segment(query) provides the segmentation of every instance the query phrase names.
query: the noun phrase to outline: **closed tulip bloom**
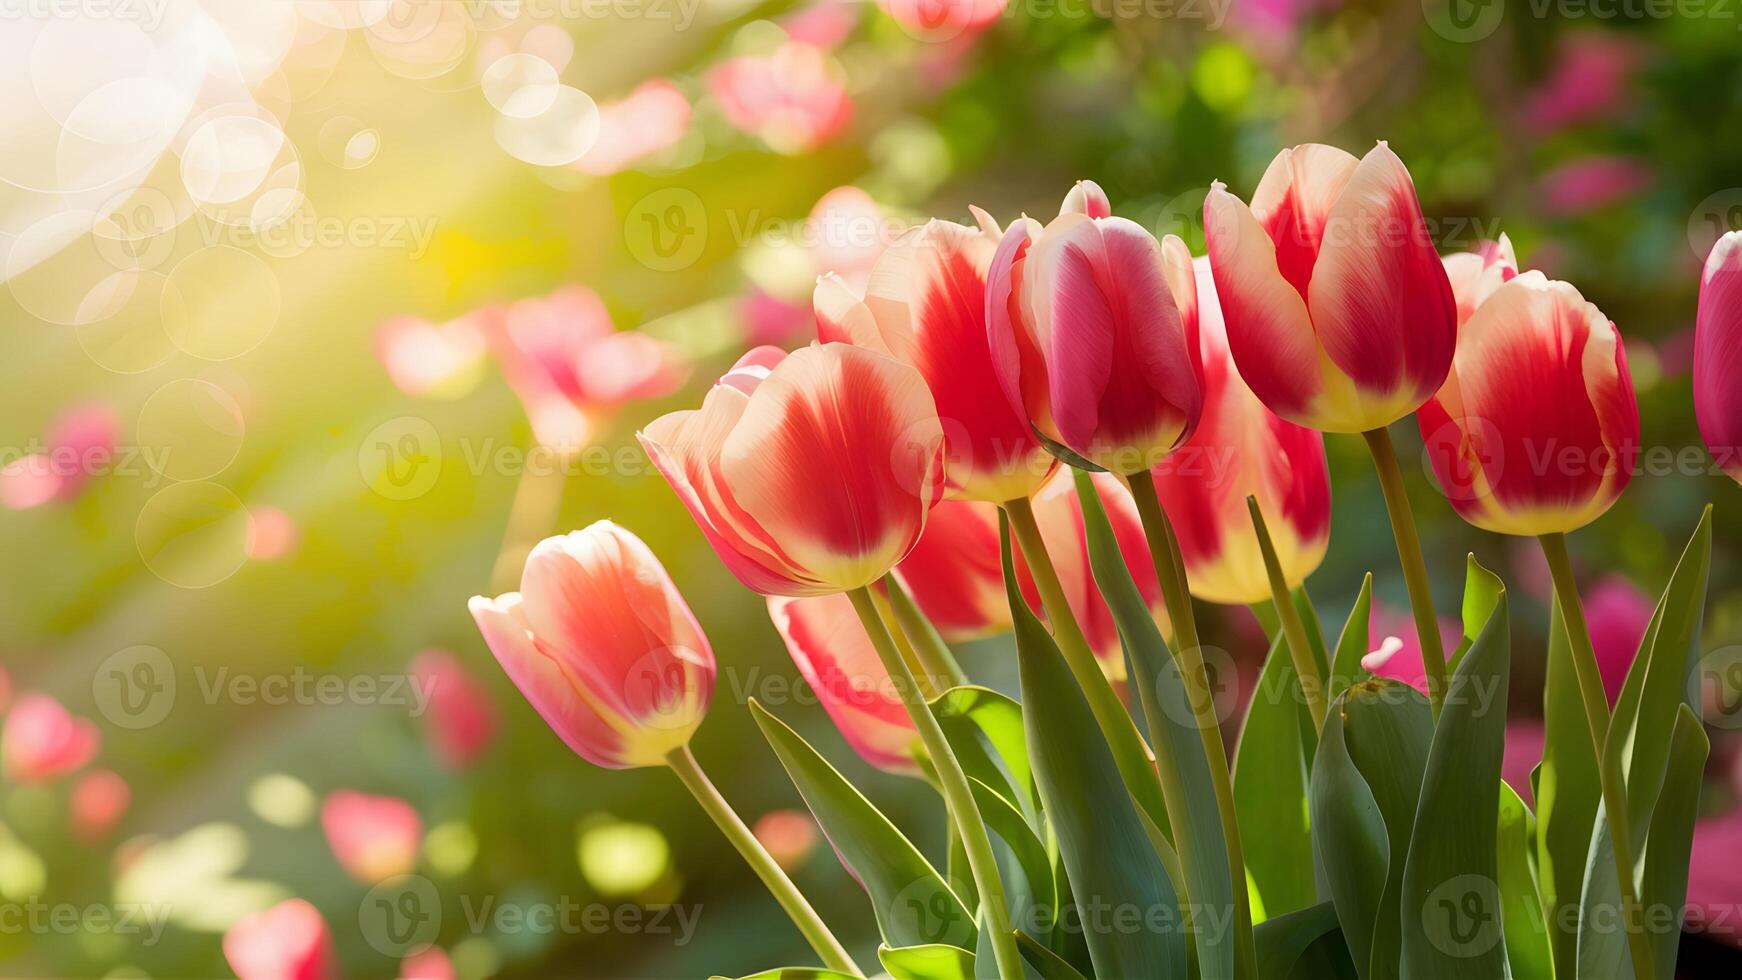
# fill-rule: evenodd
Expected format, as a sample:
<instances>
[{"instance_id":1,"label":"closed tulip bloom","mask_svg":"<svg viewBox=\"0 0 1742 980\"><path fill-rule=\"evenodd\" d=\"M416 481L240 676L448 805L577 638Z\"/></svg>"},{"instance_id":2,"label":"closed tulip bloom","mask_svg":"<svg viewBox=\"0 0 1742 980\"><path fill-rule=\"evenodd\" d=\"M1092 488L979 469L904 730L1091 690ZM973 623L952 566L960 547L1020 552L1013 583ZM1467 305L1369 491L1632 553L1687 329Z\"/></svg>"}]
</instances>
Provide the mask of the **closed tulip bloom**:
<instances>
[{"instance_id":1,"label":"closed tulip bloom","mask_svg":"<svg viewBox=\"0 0 1742 980\"><path fill-rule=\"evenodd\" d=\"M1480 305L1464 328L1454 365L1442 390L1417 413L1428 459L1453 506L1470 524L1499 533L1534 536L1577 529L1604 513L1627 485L1639 447L1638 409L1622 342L1613 324L1572 286L1528 271L1502 285Z\"/></svg>"},{"instance_id":2,"label":"closed tulip bloom","mask_svg":"<svg viewBox=\"0 0 1742 980\"><path fill-rule=\"evenodd\" d=\"M639 538L610 522L602 520L580 531L546 539L535 547L527 560L520 591L493 598L473 597L469 606L488 646L533 707L567 745L584 758L607 769L662 765L668 754L686 745L707 711L714 684L716 663L705 635L661 564Z\"/></svg>"},{"instance_id":3,"label":"closed tulip bloom","mask_svg":"<svg viewBox=\"0 0 1742 980\"><path fill-rule=\"evenodd\" d=\"M1004 398L994 367L986 323L986 282L999 231L989 217L979 211L980 229L935 219L906 233L883 252L871 271L863 301L838 275L819 278L813 301L820 340L846 342L876 350L911 365L926 379L947 439L946 487L952 496L997 503L1029 496L1044 483L1057 463L1034 436L1026 417Z\"/></svg>"},{"instance_id":4,"label":"closed tulip bloom","mask_svg":"<svg viewBox=\"0 0 1742 980\"><path fill-rule=\"evenodd\" d=\"M227 963L240 980L328 980L339 977L331 930L314 907L302 899L291 899L239 921L224 935L222 946Z\"/></svg>"},{"instance_id":5,"label":"closed tulip bloom","mask_svg":"<svg viewBox=\"0 0 1742 980\"><path fill-rule=\"evenodd\" d=\"M1098 187L1083 181L1067 197L1060 215L1043 229L1034 220L1020 219L1005 232L988 272L987 323L998 378L1008 401L1050 442L1097 466L1127 475L1153 466L1193 431L1203 400L1190 351L1196 342L1197 302L1190 252L1176 235L1159 242L1135 222L1107 215L1106 199Z\"/></svg>"},{"instance_id":6,"label":"closed tulip bloom","mask_svg":"<svg viewBox=\"0 0 1742 980\"><path fill-rule=\"evenodd\" d=\"M1002 574L997 506L979 501L943 500L931 511L922 537L907 558L896 568L896 574L944 639L951 642L972 640L1010 629L1012 622Z\"/></svg>"},{"instance_id":7,"label":"closed tulip bloom","mask_svg":"<svg viewBox=\"0 0 1742 980\"><path fill-rule=\"evenodd\" d=\"M769 597L768 612L800 672L847 741L864 760L885 771L908 775L919 775L915 752L919 744L918 732L847 595L839 594L801 598Z\"/></svg>"},{"instance_id":8,"label":"closed tulip bloom","mask_svg":"<svg viewBox=\"0 0 1742 980\"><path fill-rule=\"evenodd\" d=\"M1216 182L1205 202L1206 239L1234 359L1247 385L1270 410L1288 421L1324 431L1357 432L1381 428L1415 410L1439 389L1450 366L1458 335L1455 304L1445 269L1429 237L1410 174L1383 141L1361 159L1334 147L1307 144L1284 150L1272 161L1247 206Z\"/></svg>"},{"instance_id":9,"label":"closed tulip bloom","mask_svg":"<svg viewBox=\"0 0 1742 980\"><path fill-rule=\"evenodd\" d=\"M78 770L91 761L97 753L101 738L98 728L89 720L72 716L58 701L46 695L33 693L21 697L8 715L0 732L0 768L8 779L23 783L48 781Z\"/></svg>"},{"instance_id":10,"label":"closed tulip bloom","mask_svg":"<svg viewBox=\"0 0 1742 980\"><path fill-rule=\"evenodd\" d=\"M396 797L370 795L349 790L332 792L323 802L321 816L323 831L338 862L353 877L366 884L374 884L415 870L422 837L422 820L413 805Z\"/></svg>"},{"instance_id":11,"label":"closed tulip bloom","mask_svg":"<svg viewBox=\"0 0 1742 980\"><path fill-rule=\"evenodd\" d=\"M643 446L729 569L750 589L766 595L816 595L853 590L876 582L911 551L943 489L943 431L923 377L909 365L866 348L830 342L786 354L770 347L750 351L710 390L700 409L672 413L655 420L639 435Z\"/></svg>"},{"instance_id":12,"label":"closed tulip bloom","mask_svg":"<svg viewBox=\"0 0 1742 980\"><path fill-rule=\"evenodd\" d=\"M1271 589L1246 499L1256 494L1288 585L1296 588L1318 567L1327 550L1330 526L1330 488L1322 435L1282 419L1265 408L1240 377L1233 362L1207 260L1197 260L1200 307L1199 355L1205 402L1199 426L1190 439L1152 471L1158 495L1175 526L1192 594L1209 602L1246 605L1271 599Z\"/></svg>"},{"instance_id":13,"label":"closed tulip bloom","mask_svg":"<svg viewBox=\"0 0 1742 980\"><path fill-rule=\"evenodd\" d=\"M1710 253L1703 273L1698 310L1693 371L1695 408L1701 433L1716 462L1732 477L1742 483L1742 385L1737 382L1742 376L1742 232L1730 232L1721 238Z\"/></svg>"}]
</instances>

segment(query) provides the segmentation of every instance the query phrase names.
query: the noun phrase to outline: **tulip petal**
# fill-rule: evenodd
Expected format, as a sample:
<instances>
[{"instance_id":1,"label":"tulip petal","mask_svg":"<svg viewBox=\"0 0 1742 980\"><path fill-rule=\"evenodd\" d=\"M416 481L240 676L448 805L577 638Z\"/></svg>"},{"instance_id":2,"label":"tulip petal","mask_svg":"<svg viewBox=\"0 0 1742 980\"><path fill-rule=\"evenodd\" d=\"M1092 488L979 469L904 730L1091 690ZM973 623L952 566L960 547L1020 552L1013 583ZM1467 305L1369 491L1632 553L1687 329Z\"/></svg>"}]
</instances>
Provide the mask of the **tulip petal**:
<instances>
[{"instance_id":1,"label":"tulip petal","mask_svg":"<svg viewBox=\"0 0 1742 980\"><path fill-rule=\"evenodd\" d=\"M1001 239L989 267L986 294L986 322L993 367L1006 401L1015 413L1026 416L1034 427L1056 440L1056 429L1052 423L1044 360L1033 336L1031 318L1025 314L1023 304L1023 276L1030 247L1041 234L1041 227L1031 219L1023 218L1012 224Z\"/></svg>"},{"instance_id":2,"label":"tulip petal","mask_svg":"<svg viewBox=\"0 0 1742 980\"><path fill-rule=\"evenodd\" d=\"M1332 208L1360 162L1350 153L1335 147L1319 144L1304 144L1281 151L1272 161L1252 195L1251 212L1274 243L1278 270L1305 301Z\"/></svg>"},{"instance_id":3,"label":"tulip petal","mask_svg":"<svg viewBox=\"0 0 1742 980\"><path fill-rule=\"evenodd\" d=\"M769 597L768 612L799 670L847 741L868 763L887 771L913 775L919 772L913 749L918 737L912 721L851 603L844 594L799 598Z\"/></svg>"},{"instance_id":4,"label":"tulip petal","mask_svg":"<svg viewBox=\"0 0 1742 980\"><path fill-rule=\"evenodd\" d=\"M1718 241L1708 258L1702 278L1697 321L1694 360L1694 401L1701 433L1716 462L1735 479L1742 482L1742 384L1737 384L1742 375L1742 233L1730 232Z\"/></svg>"},{"instance_id":5,"label":"tulip petal","mask_svg":"<svg viewBox=\"0 0 1742 980\"><path fill-rule=\"evenodd\" d=\"M898 577L945 639L953 642L974 639L1010 628L1011 618L1002 576L997 507L982 501L949 499L940 501L928 516L925 529L914 549L895 571Z\"/></svg>"},{"instance_id":6,"label":"tulip petal","mask_svg":"<svg viewBox=\"0 0 1742 980\"><path fill-rule=\"evenodd\" d=\"M818 278L813 294L813 309L817 325L818 340L823 343L839 342L852 344L885 353L889 353L870 310L839 275L829 272Z\"/></svg>"},{"instance_id":7,"label":"tulip petal","mask_svg":"<svg viewBox=\"0 0 1742 980\"><path fill-rule=\"evenodd\" d=\"M1103 218L1111 216L1111 207L1105 192L1098 184L1091 180L1079 180L1072 188L1063 201L1059 213L1062 215L1071 213L1082 214L1090 218Z\"/></svg>"}]
</instances>

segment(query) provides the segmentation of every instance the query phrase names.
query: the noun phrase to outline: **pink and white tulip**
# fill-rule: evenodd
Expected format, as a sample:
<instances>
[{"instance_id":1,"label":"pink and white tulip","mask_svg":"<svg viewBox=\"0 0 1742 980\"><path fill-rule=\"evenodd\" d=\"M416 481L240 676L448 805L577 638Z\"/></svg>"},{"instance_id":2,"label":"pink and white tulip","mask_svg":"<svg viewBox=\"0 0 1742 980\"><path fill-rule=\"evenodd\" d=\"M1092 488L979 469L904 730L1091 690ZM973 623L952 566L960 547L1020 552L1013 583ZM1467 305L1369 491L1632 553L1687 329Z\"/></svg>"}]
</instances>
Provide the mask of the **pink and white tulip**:
<instances>
[{"instance_id":1,"label":"pink and white tulip","mask_svg":"<svg viewBox=\"0 0 1742 980\"><path fill-rule=\"evenodd\" d=\"M102 739L97 726L89 720L72 716L57 700L45 694L33 693L22 696L12 708L0 730L0 769L9 780L24 783L49 781L81 769L95 757Z\"/></svg>"},{"instance_id":2,"label":"pink and white tulip","mask_svg":"<svg viewBox=\"0 0 1742 980\"><path fill-rule=\"evenodd\" d=\"M520 590L494 598L473 597L469 607L489 648L540 716L575 753L603 768L626 768L662 765L669 754L686 746L705 715L712 697L716 668L708 639L663 567L641 539L606 520L585 529L539 542L527 559Z\"/></svg>"},{"instance_id":3,"label":"pink and white tulip","mask_svg":"<svg viewBox=\"0 0 1742 980\"><path fill-rule=\"evenodd\" d=\"M374 884L411 872L416 868L423 830L422 818L411 804L395 797L370 795L350 790L339 790L328 795L322 805L321 820L324 833L338 862L353 877L366 884Z\"/></svg>"},{"instance_id":4,"label":"pink and white tulip","mask_svg":"<svg viewBox=\"0 0 1742 980\"><path fill-rule=\"evenodd\" d=\"M1099 467L1127 476L1155 465L1193 432L1201 412L1202 394L1191 351L1196 344L1198 302L1191 254L1176 235L1159 242L1137 223L1110 215L1105 196L1093 183L1080 182L1066 198L1060 215L1043 229L1034 220L1020 219L1004 233L988 271L986 316L996 372L1008 403L1051 443Z\"/></svg>"},{"instance_id":5,"label":"pink and white tulip","mask_svg":"<svg viewBox=\"0 0 1742 980\"><path fill-rule=\"evenodd\" d=\"M852 590L877 581L912 551L943 488L944 433L923 377L909 365L866 348L830 342L787 354L770 347L747 353L709 392L700 409L671 413L652 422L639 436L644 447L723 561L748 588L766 595L813 595Z\"/></svg>"},{"instance_id":6,"label":"pink and white tulip","mask_svg":"<svg viewBox=\"0 0 1742 980\"><path fill-rule=\"evenodd\" d=\"M886 771L907 775L919 775L916 753L920 739L898 691L885 669L849 598L842 594L797 598L778 596L768 598L768 611L798 669L849 744L868 763Z\"/></svg>"},{"instance_id":7,"label":"pink and white tulip","mask_svg":"<svg viewBox=\"0 0 1742 980\"><path fill-rule=\"evenodd\" d=\"M1247 385L1272 412L1291 422L1324 431L1357 432L1383 427L1415 410L1439 389L1449 369L1458 337L1455 305L1446 273L1430 238L1408 170L1383 141L1360 160L1335 147L1307 144L1283 150L1271 163L1247 206L1217 182L1205 202L1206 238L1233 356Z\"/></svg>"},{"instance_id":8,"label":"pink and white tulip","mask_svg":"<svg viewBox=\"0 0 1742 980\"><path fill-rule=\"evenodd\" d=\"M895 571L921 610L948 642L972 640L1011 629L1012 621L1002 573L997 506L979 501L945 500L932 509L919 542Z\"/></svg>"},{"instance_id":9,"label":"pink and white tulip","mask_svg":"<svg viewBox=\"0 0 1742 980\"><path fill-rule=\"evenodd\" d=\"M331 930L314 906L301 899L290 899L238 922L226 932L222 944L225 958L239 980L334 980L339 974Z\"/></svg>"},{"instance_id":10,"label":"pink and white tulip","mask_svg":"<svg viewBox=\"0 0 1742 980\"><path fill-rule=\"evenodd\" d=\"M1694 400L1700 432L1715 460L1733 478L1742 483L1742 385L1737 382L1742 376L1742 232L1729 232L1718 241L1708 257L1703 272L1696 325L1693 374Z\"/></svg>"},{"instance_id":11,"label":"pink and white tulip","mask_svg":"<svg viewBox=\"0 0 1742 980\"><path fill-rule=\"evenodd\" d=\"M1475 251L1446 255L1442 260L1453 294L1460 329L1467 323L1481 303L1518 274L1519 266L1511 240L1503 233L1497 242L1483 241Z\"/></svg>"},{"instance_id":12,"label":"pink and white tulip","mask_svg":"<svg viewBox=\"0 0 1742 980\"><path fill-rule=\"evenodd\" d=\"M1590 522L1610 508L1628 483L1639 448L1638 410L1622 341L1613 324L1570 285L1533 272L1519 274L1487 296L1464 326L1454 365L1442 389L1417 413L1427 456L1454 509L1470 523L1490 531L1527 536L1570 531Z\"/></svg>"},{"instance_id":13,"label":"pink and white tulip","mask_svg":"<svg viewBox=\"0 0 1742 980\"><path fill-rule=\"evenodd\" d=\"M1159 498L1175 526L1191 592L1205 601L1228 604L1250 604L1271 599L1268 577L1247 503L1247 496L1256 495L1288 585L1297 588L1319 565L1328 549L1331 497L1323 437L1317 432L1284 420L1269 411L1240 378L1233 361L1207 259L1196 261L1200 304L1198 353L1204 393L1204 410L1196 432L1152 472Z\"/></svg>"}]
</instances>

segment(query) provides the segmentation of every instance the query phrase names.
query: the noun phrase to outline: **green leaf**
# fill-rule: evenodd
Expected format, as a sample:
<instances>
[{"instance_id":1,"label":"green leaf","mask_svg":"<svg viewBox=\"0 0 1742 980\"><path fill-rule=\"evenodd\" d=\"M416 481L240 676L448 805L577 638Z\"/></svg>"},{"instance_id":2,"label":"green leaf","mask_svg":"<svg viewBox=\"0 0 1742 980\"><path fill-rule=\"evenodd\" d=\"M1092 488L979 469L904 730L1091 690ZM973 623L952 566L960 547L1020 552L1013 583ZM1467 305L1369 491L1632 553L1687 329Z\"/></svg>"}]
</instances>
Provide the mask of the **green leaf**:
<instances>
[{"instance_id":1,"label":"green leaf","mask_svg":"<svg viewBox=\"0 0 1742 980\"><path fill-rule=\"evenodd\" d=\"M1551 602L1543 697L1545 737L1542 762L1536 776L1533 795L1537 806L1536 857L1539 883L1557 977L1566 978L1577 976L1578 913L1591 846L1592 831L1601 797L1597 760L1578 687L1571 649L1558 601Z\"/></svg>"},{"instance_id":2,"label":"green leaf","mask_svg":"<svg viewBox=\"0 0 1742 980\"><path fill-rule=\"evenodd\" d=\"M1267 980L1354 980L1358 975L1344 943L1334 904L1326 902L1268 920L1256 927L1258 976Z\"/></svg>"},{"instance_id":3,"label":"green leaf","mask_svg":"<svg viewBox=\"0 0 1742 980\"><path fill-rule=\"evenodd\" d=\"M1085 980L1082 973L1064 959L1026 933L1018 930L1017 937L1019 948L1027 964L1041 980Z\"/></svg>"},{"instance_id":4,"label":"green leaf","mask_svg":"<svg viewBox=\"0 0 1742 980\"><path fill-rule=\"evenodd\" d=\"M1084 933L1095 974L1101 977L1184 977L1186 966L1185 945L1177 928L1158 931L1111 927L1090 918L1095 909L1134 909L1146 917L1167 909L1177 917L1180 907L1171 880L1146 835L1136 807L1082 692L1078 689L1052 639L1017 592L1007 525L1002 536L1003 563L1018 648L1024 722L1030 757L1046 814L1056 834L1073 893L1084 916Z\"/></svg>"},{"instance_id":5,"label":"green leaf","mask_svg":"<svg viewBox=\"0 0 1742 980\"><path fill-rule=\"evenodd\" d=\"M1466 584L1461 607L1462 636L1448 664L1448 675L1455 672L1461 661L1489 621L1504 590L1501 580L1481 567L1472 554L1467 557Z\"/></svg>"},{"instance_id":6,"label":"green leaf","mask_svg":"<svg viewBox=\"0 0 1742 980\"><path fill-rule=\"evenodd\" d=\"M1325 643L1322 624L1310 597L1303 584L1291 593L1291 599L1299 615L1306 630L1309 647L1313 655L1315 664L1322 678L1328 674L1330 667L1330 655Z\"/></svg>"},{"instance_id":7,"label":"green leaf","mask_svg":"<svg viewBox=\"0 0 1742 980\"><path fill-rule=\"evenodd\" d=\"M977 929L973 915L915 846L877 809L797 733L753 699L749 703L754 718L834 848L868 890L883 941L897 947L944 943L965 948L973 945Z\"/></svg>"},{"instance_id":8,"label":"green leaf","mask_svg":"<svg viewBox=\"0 0 1742 980\"><path fill-rule=\"evenodd\" d=\"M878 948L878 958L893 980L973 980L976 957L973 952L950 945L938 944L893 948L885 944Z\"/></svg>"},{"instance_id":9,"label":"green leaf","mask_svg":"<svg viewBox=\"0 0 1742 980\"><path fill-rule=\"evenodd\" d=\"M1183 676L1131 574L1099 496L1087 474L1075 473L1093 579L1110 608L1131 663L1132 688L1140 694L1158 767L1189 909L1207 910L1211 915L1232 914L1234 882L1210 769ZM1218 980L1235 976L1237 945L1215 928L1193 929L1199 973L1204 980Z\"/></svg>"},{"instance_id":10,"label":"green leaf","mask_svg":"<svg viewBox=\"0 0 1742 980\"><path fill-rule=\"evenodd\" d=\"M932 709L965 772L996 790L1013 806L1020 810L1033 826L1038 826L1037 797L1025 743L1020 705L1005 695L983 687L966 686L948 689L931 702Z\"/></svg>"},{"instance_id":11,"label":"green leaf","mask_svg":"<svg viewBox=\"0 0 1742 980\"><path fill-rule=\"evenodd\" d=\"M857 980L849 974L818 967L782 967L739 978L736 980ZM709 980L728 980L730 979L716 974Z\"/></svg>"},{"instance_id":12,"label":"green leaf","mask_svg":"<svg viewBox=\"0 0 1742 980\"><path fill-rule=\"evenodd\" d=\"M1318 902L1312 862L1302 857L1313 853L1307 807L1309 763L1298 722L1303 710L1298 679L1280 632L1272 643L1245 717L1236 751L1233 790L1245 862L1267 917L1274 917L1304 909Z\"/></svg>"},{"instance_id":13,"label":"green leaf","mask_svg":"<svg viewBox=\"0 0 1742 980\"><path fill-rule=\"evenodd\" d=\"M1655 910L1666 909L1676 913L1663 928L1653 928L1651 936L1655 974L1662 979L1673 976L1686 900L1691 851L1703 775L1711 744L1698 717L1686 704L1679 706L1673 732L1667 770L1649 830L1640 887L1640 899L1647 911L1647 927L1654 927Z\"/></svg>"},{"instance_id":14,"label":"green leaf","mask_svg":"<svg viewBox=\"0 0 1742 980\"><path fill-rule=\"evenodd\" d=\"M1503 913L1504 939L1512 975L1520 980L1552 980L1554 970L1546 923L1533 864L1535 825L1530 811L1512 788L1503 784L1500 789L1500 806L1497 828L1498 881Z\"/></svg>"},{"instance_id":15,"label":"green leaf","mask_svg":"<svg viewBox=\"0 0 1742 980\"><path fill-rule=\"evenodd\" d=\"M1403 943L1402 976L1408 980L1466 980L1473 977L1505 977L1507 969L1501 919L1496 842L1510 662L1509 620L1504 586L1471 558L1468 565L1465 609L1473 605L1468 595L1493 596L1492 613L1453 674L1431 746L1405 866L1401 913Z\"/></svg>"},{"instance_id":16,"label":"green leaf","mask_svg":"<svg viewBox=\"0 0 1742 980\"><path fill-rule=\"evenodd\" d=\"M1401 944L1399 905L1407 853L1418 810L1418 797L1434 731L1431 709L1425 697L1407 685L1376 677L1351 687L1331 705L1313 768L1310 791L1312 828L1329 890L1357 971L1365 980L1388 980L1397 976Z\"/></svg>"},{"instance_id":17,"label":"green leaf","mask_svg":"<svg viewBox=\"0 0 1742 980\"><path fill-rule=\"evenodd\" d=\"M1372 676L1362 665L1361 661L1372 650L1369 641L1373 574L1367 572L1355 602L1339 636L1334 654L1327 689L1327 700L1333 700L1349 687Z\"/></svg>"},{"instance_id":18,"label":"green leaf","mask_svg":"<svg viewBox=\"0 0 1742 980\"><path fill-rule=\"evenodd\" d=\"M970 776L971 788L982 819L993 838L992 843L999 862L1008 906L1014 914L1048 913L1051 917L1058 911L1054 904L1055 892L1050 858L1044 845L1020 812L992 788Z\"/></svg>"}]
</instances>

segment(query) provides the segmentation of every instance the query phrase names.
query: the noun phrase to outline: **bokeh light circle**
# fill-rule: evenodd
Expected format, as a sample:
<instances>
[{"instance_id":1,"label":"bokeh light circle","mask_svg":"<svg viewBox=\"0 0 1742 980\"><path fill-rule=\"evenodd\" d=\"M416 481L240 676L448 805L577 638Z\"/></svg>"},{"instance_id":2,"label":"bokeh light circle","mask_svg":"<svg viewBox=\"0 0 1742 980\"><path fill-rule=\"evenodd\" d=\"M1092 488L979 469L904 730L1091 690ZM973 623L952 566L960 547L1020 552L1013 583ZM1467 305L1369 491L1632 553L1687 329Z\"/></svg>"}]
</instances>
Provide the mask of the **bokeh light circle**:
<instances>
[{"instance_id":1,"label":"bokeh light circle","mask_svg":"<svg viewBox=\"0 0 1742 980\"><path fill-rule=\"evenodd\" d=\"M209 246L183 257L170 273L162 299L162 318L165 332L178 349L203 360L220 361L242 356L259 346L277 325L281 308L281 289L277 277L265 261L250 252L230 246Z\"/></svg>"},{"instance_id":2,"label":"bokeh light circle","mask_svg":"<svg viewBox=\"0 0 1742 980\"><path fill-rule=\"evenodd\" d=\"M80 323L76 328L78 343L95 364L116 374L136 374L158 367L175 354L175 348L164 329L161 310L169 277L157 271L115 271L92 292L92 302L99 307L114 307L109 314Z\"/></svg>"},{"instance_id":3,"label":"bokeh light circle","mask_svg":"<svg viewBox=\"0 0 1742 980\"><path fill-rule=\"evenodd\" d=\"M535 117L549 110L556 101L561 85L557 70L547 61L535 55L523 53L511 53L498 58L485 69L480 82L485 99L502 114L522 119Z\"/></svg>"},{"instance_id":4,"label":"bokeh light circle","mask_svg":"<svg viewBox=\"0 0 1742 980\"><path fill-rule=\"evenodd\" d=\"M118 270L115 263L120 256L106 248L99 248L91 229L98 223L98 216L92 211L65 210L36 221L12 242L5 255L4 276L6 287L20 307L33 317L60 326L74 326L115 314L125 297L113 290L103 291L100 287ZM131 263L120 271L131 270Z\"/></svg>"},{"instance_id":5,"label":"bokeh light circle","mask_svg":"<svg viewBox=\"0 0 1742 980\"><path fill-rule=\"evenodd\" d=\"M583 156L596 142L600 129L599 108L587 94L574 87L560 85L550 106L535 115L522 118L504 113L498 116L495 128L496 141L510 155L526 163L550 167L566 166Z\"/></svg>"},{"instance_id":6,"label":"bokeh light circle","mask_svg":"<svg viewBox=\"0 0 1742 980\"><path fill-rule=\"evenodd\" d=\"M380 133L351 116L337 116L323 124L317 136L317 146L323 158L332 165L345 170L357 170L375 161L380 149Z\"/></svg>"},{"instance_id":7,"label":"bokeh light circle","mask_svg":"<svg viewBox=\"0 0 1742 980\"><path fill-rule=\"evenodd\" d=\"M402 77L417 80L435 78L450 71L464 60L470 48L475 31L468 5L444 0L391 0L386 14L365 29L364 35L377 60L385 70Z\"/></svg>"},{"instance_id":8,"label":"bokeh light circle","mask_svg":"<svg viewBox=\"0 0 1742 980\"><path fill-rule=\"evenodd\" d=\"M207 589L229 578L245 564L249 521L247 509L236 495L222 486L204 480L168 485L145 502L135 523L135 543L142 560L151 572L166 583L185 589Z\"/></svg>"},{"instance_id":9,"label":"bokeh light circle","mask_svg":"<svg viewBox=\"0 0 1742 980\"><path fill-rule=\"evenodd\" d=\"M141 407L135 426L136 437L148 464L164 478L179 481L201 481L219 474L233 462L241 449L245 428L241 407L227 391L204 380L186 378L169 382L152 394Z\"/></svg>"}]
</instances>

